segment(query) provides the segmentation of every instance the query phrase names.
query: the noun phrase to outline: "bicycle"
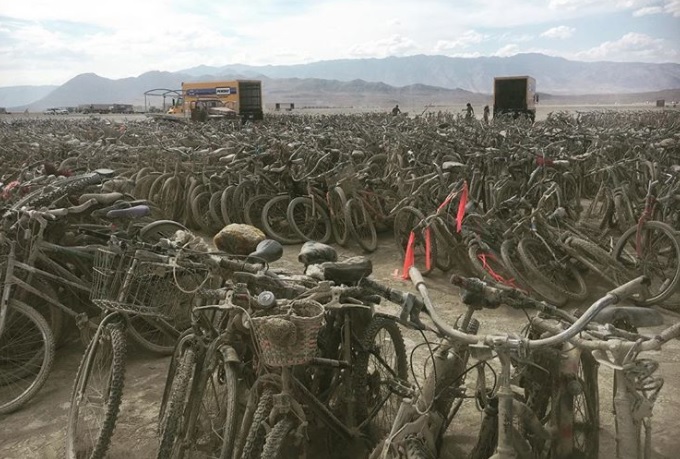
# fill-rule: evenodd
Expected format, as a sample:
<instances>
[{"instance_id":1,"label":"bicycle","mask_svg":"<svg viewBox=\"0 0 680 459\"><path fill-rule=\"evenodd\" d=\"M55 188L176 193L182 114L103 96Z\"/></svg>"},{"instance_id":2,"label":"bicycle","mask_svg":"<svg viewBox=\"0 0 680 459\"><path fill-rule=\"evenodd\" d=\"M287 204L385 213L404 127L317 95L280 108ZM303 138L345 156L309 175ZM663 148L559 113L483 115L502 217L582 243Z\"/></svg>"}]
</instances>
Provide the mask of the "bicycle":
<instances>
[{"instance_id":1,"label":"bicycle","mask_svg":"<svg viewBox=\"0 0 680 459\"><path fill-rule=\"evenodd\" d=\"M352 297L361 296L361 289L356 287L331 287L327 281L307 295L296 300L281 301L280 307L266 316L249 318L263 363L273 370L260 376L252 386L234 458L260 457L265 458L282 457L281 452L291 449L304 452L308 446L305 440L307 433L320 426L318 422L310 423L311 416L346 441L364 439L369 427L384 428L385 419L393 409L389 401L391 393L385 385L390 378L406 379L406 358L403 340L394 320L371 312L373 308ZM361 325L368 317L368 323Z\"/></svg>"},{"instance_id":2,"label":"bicycle","mask_svg":"<svg viewBox=\"0 0 680 459\"><path fill-rule=\"evenodd\" d=\"M462 287L466 303L477 308L494 308L504 304L523 309L530 308L568 320L569 328L547 338L529 338L503 333L484 335L475 335L451 326L441 320L431 301L423 280L416 268L411 267L410 276L423 301L408 301L402 307L401 317L415 327L422 329L423 325L419 317L422 310L428 314L436 332L454 345L466 346L471 356L483 363L497 356L501 366L498 387L490 394L485 387L483 374L478 377L478 396L489 406L494 392L497 399L497 414L488 419L497 420L497 428L487 428L483 423L477 448L473 452L473 458L487 458L491 448L496 450L493 459L502 459L514 457L567 457L562 455L564 451L574 451L574 439L571 435L555 438L551 424L566 426L570 419L569 414L552 412L545 426L528 404L516 398L511 387L511 368L514 362L526 360L529 351L561 345L578 334L605 307L616 303L647 281L643 278L639 278L613 290L592 305L580 318L576 319L552 306L533 300L517 290L493 287L477 279L468 279L454 276L451 282ZM430 405L419 409L420 398L404 398L390 433L372 454L371 458L398 458L403 453L408 457L434 457L441 434L441 423L432 422L434 407ZM569 392L569 386L559 390L560 401L567 409L571 406L565 398L577 396L576 391ZM593 437L588 440L586 448L592 448ZM573 374L578 365L572 365L569 374ZM558 398L544 386L554 401ZM486 364L480 363L476 367L482 371ZM579 361L578 353L569 358ZM568 377L561 380L563 384L570 382ZM566 422L559 423L561 415ZM465 372L460 372L459 380Z\"/></svg>"},{"instance_id":3,"label":"bicycle","mask_svg":"<svg viewBox=\"0 0 680 459\"><path fill-rule=\"evenodd\" d=\"M654 404L663 385L663 378L654 374L658 368L658 362L650 358L640 357L643 353L660 350L665 342L680 338L680 321L653 336L630 334L623 338L612 333L613 329L603 326L596 330L589 330L581 336L570 337L569 342L577 352L590 353L598 363L614 370L613 393L612 399L614 408L616 439L616 457L620 459L652 459L652 432L651 421ZM562 325L539 317L533 324L536 328L552 335L563 333Z\"/></svg>"},{"instance_id":4,"label":"bicycle","mask_svg":"<svg viewBox=\"0 0 680 459\"><path fill-rule=\"evenodd\" d=\"M165 318L178 307L188 307L192 297L183 292L201 285L207 280L209 273L205 268L197 268L194 263L184 268L179 260L133 247L113 246L97 249L93 270L93 281L90 298L102 311L102 316L84 354L75 379L67 421L66 438L66 457L72 459L84 457L97 458L104 457L108 449L121 405L125 368L127 342L125 332L128 326L129 315ZM184 286L177 285L180 279Z\"/></svg>"}]
</instances>

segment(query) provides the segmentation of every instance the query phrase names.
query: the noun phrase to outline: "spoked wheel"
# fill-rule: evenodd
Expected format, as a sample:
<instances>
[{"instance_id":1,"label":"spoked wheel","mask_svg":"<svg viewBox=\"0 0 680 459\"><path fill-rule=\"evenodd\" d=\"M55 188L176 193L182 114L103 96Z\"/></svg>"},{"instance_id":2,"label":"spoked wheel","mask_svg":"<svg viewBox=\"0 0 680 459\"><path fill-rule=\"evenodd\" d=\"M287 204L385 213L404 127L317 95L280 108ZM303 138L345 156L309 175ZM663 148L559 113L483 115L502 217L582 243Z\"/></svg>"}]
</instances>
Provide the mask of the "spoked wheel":
<instances>
[{"instance_id":1,"label":"spoked wheel","mask_svg":"<svg viewBox=\"0 0 680 459\"><path fill-rule=\"evenodd\" d=\"M524 388L527 405L544 425L550 422L567 422L564 426L551 426L562 432L571 434L571 444L552 444L552 449L557 448L571 450L570 452L553 450L550 457L598 458L599 442L599 414L598 365L593 356L585 352L580 355L577 373L572 377L561 376L558 366L559 361L555 359L555 349L539 349L532 353L532 361L536 364L525 367L525 374L520 377L520 386ZM529 436L528 440L536 450L545 444ZM539 457L546 457L545 453ZM539 455L540 451L534 451Z\"/></svg>"},{"instance_id":2,"label":"spoked wheel","mask_svg":"<svg viewBox=\"0 0 680 459\"><path fill-rule=\"evenodd\" d=\"M246 204L246 206L244 214L245 222L250 225L261 229L263 228L262 217L262 212L266 204L273 196L266 194L262 194L250 198Z\"/></svg>"},{"instance_id":3,"label":"spoked wheel","mask_svg":"<svg viewBox=\"0 0 680 459\"><path fill-rule=\"evenodd\" d=\"M139 235L143 242L154 244L159 242L161 238L171 238L177 231L182 230L187 231L186 227L180 223L170 220L158 220L145 226L140 230Z\"/></svg>"},{"instance_id":4,"label":"spoked wheel","mask_svg":"<svg viewBox=\"0 0 680 459\"><path fill-rule=\"evenodd\" d=\"M339 187L335 187L328 192L329 210L333 236L335 240L339 245L344 246L347 244L349 230L346 218L345 217L344 210L347 200L344 191Z\"/></svg>"},{"instance_id":5,"label":"spoked wheel","mask_svg":"<svg viewBox=\"0 0 680 459\"><path fill-rule=\"evenodd\" d=\"M390 391L390 382L397 380L406 381L408 376L407 360L404 341L400 329L394 321L381 317L374 317L366 328L355 366L356 384L355 392L357 400L356 409L358 423L368 420L370 426L377 438L384 436L389 430L398 410L401 398Z\"/></svg>"},{"instance_id":6,"label":"spoked wheel","mask_svg":"<svg viewBox=\"0 0 680 459\"><path fill-rule=\"evenodd\" d=\"M218 457L226 452L230 453L233 451L242 412L242 388L239 377L240 373L235 362L224 362L219 351L207 365L200 382L203 386L201 390L202 396L200 401L196 400L191 409L198 411L192 414L192 426L189 427L187 450L188 457Z\"/></svg>"},{"instance_id":7,"label":"spoked wheel","mask_svg":"<svg viewBox=\"0 0 680 459\"><path fill-rule=\"evenodd\" d=\"M262 452L262 458L279 459L284 459L296 457L306 457L304 445L306 439L296 437L296 432L300 421L289 414L278 420L267 434Z\"/></svg>"},{"instance_id":8,"label":"spoked wheel","mask_svg":"<svg viewBox=\"0 0 680 459\"><path fill-rule=\"evenodd\" d=\"M297 244L304 240L292 229L287 216L287 210L291 198L287 195L280 195L273 198L265 204L262 213L262 221L265 233L271 238L283 244Z\"/></svg>"},{"instance_id":9,"label":"spoked wheel","mask_svg":"<svg viewBox=\"0 0 680 459\"><path fill-rule=\"evenodd\" d=\"M561 262L556 260L551 252L543 242L531 237L526 237L521 240L518 245L519 255L525 268L530 272L532 276L551 286L554 290L567 297L573 299L580 301L587 297L587 287L582 276L568 260Z\"/></svg>"},{"instance_id":10,"label":"spoked wheel","mask_svg":"<svg viewBox=\"0 0 680 459\"><path fill-rule=\"evenodd\" d=\"M306 241L314 241L322 243L326 243L331 239L332 233L331 222L327 212L320 203L308 197L297 197L290 201L287 210L287 216L290 226L299 237Z\"/></svg>"},{"instance_id":11,"label":"spoked wheel","mask_svg":"<svg viewBox=\"0 0 680 459\"><path fill-rule=\"evenodd\" d=\"M81 362L74 385L68 417L66 441L66 455L68 459L95 458L103 458L109 448L121 402L125 369L126 344L123 328L120 323L109 323L101 327L88 346Z\"/></svg>"},{"instance_id":12,"label":"spoked wheel","mask_svg":"<svg viewBox=\"0 0 680 459\"><path fill-rule=\"evenodd\" d=\"M646 221L639 230L637 225L630 228L622 235L615 245L612 255L614 260L622 264L626 271L617 274L617 282L624 283L640 275L646 275L650 280L651 284L642 293L632 296L636 303L643 305L650 305L662 302L674 293L680 281L680 246L675 231L669 226L664 223L655 221Z\"/></svg>"},{"instance_id":13,"label":"spoked wheel","mask_svg":"<svg viewBox=\"0 0 680 459\"><path fill-rule=\"evenodd\" d=\"M355 198L350 198L345 205L345 219L350 233L365 252L374 252L377 248L377 233L372 219L362 201Z\"/></svg>"},{"instance_id":14,"label":"spoked wheel","mask_svg":"<svg viewBox=\"0 0 680 459\"><path fill-rule=\"evenodd\" d=\"M47 379L54 360L55 345L49 325L41 314L27 305L15 299L10 299L3 331L0 337L0 414L9 413L19 408L29 401L40 389Z\"/></svg>"}]
</instances>

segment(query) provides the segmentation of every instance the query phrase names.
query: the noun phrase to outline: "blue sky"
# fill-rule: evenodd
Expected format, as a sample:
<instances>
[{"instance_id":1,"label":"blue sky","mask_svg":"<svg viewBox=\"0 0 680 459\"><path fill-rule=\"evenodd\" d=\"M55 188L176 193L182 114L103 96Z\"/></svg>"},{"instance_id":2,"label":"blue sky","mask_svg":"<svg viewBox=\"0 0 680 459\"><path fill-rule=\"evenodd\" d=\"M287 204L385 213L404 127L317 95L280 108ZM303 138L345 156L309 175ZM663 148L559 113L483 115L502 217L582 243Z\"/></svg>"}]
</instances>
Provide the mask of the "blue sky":
<instances>
[{"instance_id":1,"label":"blue sky","mask_svg":"<svg viewBox=\"0 0 680 459\"><path fill-rule=\"evenodd\" d=\"M90 72L109 78L137 76L149 70L175 71L199 65L254 64L293 64L332 59L437 54L451 56L506 56L526 52L538 52L577 60L596 61L680 62L680 0L313 0L183 0L119 0L107 3L69 0L3 0L0 4L0 86L60 84L81 73Z\"/></svg>"}]
</instances>

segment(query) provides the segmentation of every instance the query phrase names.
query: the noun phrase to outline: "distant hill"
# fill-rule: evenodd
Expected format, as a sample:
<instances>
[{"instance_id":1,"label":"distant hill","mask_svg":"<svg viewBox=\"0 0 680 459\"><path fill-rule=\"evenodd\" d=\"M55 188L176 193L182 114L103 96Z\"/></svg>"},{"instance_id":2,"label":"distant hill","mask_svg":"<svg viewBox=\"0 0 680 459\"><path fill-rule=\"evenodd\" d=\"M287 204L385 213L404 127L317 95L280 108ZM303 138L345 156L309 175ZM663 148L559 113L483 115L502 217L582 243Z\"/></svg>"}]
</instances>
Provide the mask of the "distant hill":
<instances>
[{"instance_id":1,"label":"distant hill","mask_svg":"<svg viewBox=\"0 0 680 459\"><path fill-rule=\"evenodd\" d=\"M443 56L420 55L403 57L391 57L380 59L352 59L321 61L306 64L253 66L235 64L218 67L201 66L187 69L179 72L190 76L228 74L240 74L251 77L264 76L271 78L311 78L348 81L359 79L371 82L380 82L399 87L415 84L422 84L450 89L461 88L472 92L492 93L493 77L504 75L531 75L537 79L537 91L554 94L607 94L654 91L680 87L680 64L619 63L613 62L581 62L535 53L528 53L505 57L454 58Z\"/></svg>"},{"instance_id":2,"label":"distant hill","mask_svg":"<svg viewBox=\"0 0 680 459\"><path fill-rule=\"evenodd\" d=\"M26 105L41 99L59 86L55 86L45 85L43 86L24 86L0 87L0 107L12 107Z\"/></svg>"},{"instance_id":3,"label":"distant hill","mask_svg":"<svg viewBox=\"0 0 680 459\"><path fill-rule=\"evenodd\" d=\"M179 90L183 81L197 81L228 80L240 78L257 78L262 80L265 108L273 108L275 103L294 103L297 107L372 108L391 108L395 103L415 111L428 106L445 108L470 102L476 107L492 103L491 90L472 91L463 87L447 87L421 83L398 85L356 78L351 80L306 77L274 78L249 71L244 65L218 69L202 66L194 71L190 69L185 73L178 73L154 71L135 77L113 80L90 73L78 75L61 86L52 89L43 97L29 104L18 106L6 105L9 111L40 111L50 107L70 107L85 104L125 103L143 107L145 103L145 92L154 89ZM540 76L524 68L514 67L498 74L525 73L536 75L542 104L553 105L650 103L660 99L680 101L680 77L674 80L671 76L679 64L658 64L657 69L668 68L668 72L655 80L657 85L666 80L670 86L652 91L639 90L614 93L603 91L598 93L593 89L608 83L602 77L590 85L584 86L582 94L568 94L543 90ZM163 101L161 97L146 96L147 105L161 106ZM0 88L8 94L21 87ZM170 104L173 94L166 96L166 106ZM263 66L259 71L276 68ZM432 75L436 74L435 67L430 68ZM639 64L620 64L635 67ZM605 66L611 63L598 63Z\"/></svg>"}]
</instances>

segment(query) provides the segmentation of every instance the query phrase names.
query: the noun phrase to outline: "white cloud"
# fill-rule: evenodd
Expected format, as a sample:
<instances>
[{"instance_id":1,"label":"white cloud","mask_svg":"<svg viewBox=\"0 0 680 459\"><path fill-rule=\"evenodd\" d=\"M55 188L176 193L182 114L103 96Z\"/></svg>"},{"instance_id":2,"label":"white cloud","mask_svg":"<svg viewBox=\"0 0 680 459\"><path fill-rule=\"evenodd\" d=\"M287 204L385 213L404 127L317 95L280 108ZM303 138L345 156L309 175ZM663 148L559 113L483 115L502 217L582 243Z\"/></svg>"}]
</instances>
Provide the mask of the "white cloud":
<instances>
[{"instance_id":1,"label":"white cloud","mask_svg":"<svg viewBox=\"0 0 680 459\"><path fill-rule=\"evenodd\" d=\"M356 57L376 57L401 56L411 54L417 47L414 41L406 37L395 35L388 38L378 40L353 46L349 51L349 55Z\"/></svg>"},{"instance_id":2,"label":"white cloud","mask_svg":"<svg viewBox=\"0 0 680 459\"><path fill-rule=\"evenodd\" d=\"M554 39L566 39L571 37L575 31L575 28L562 25L562 26L553 27L541 33L541 36Z\"/></svg>"},{"instance_id":3,"label":"white cloud","mask_svg":"<svg viewBox=\"0 0 680 459\"><path fill-rule=\"evenodd\" d=\"M473 30L468 30L451 40L438 40L434 48L434 52L444 52L463 48L467 48L472 45L480 43L488 39L488 35L482 34Z\"/></svg>"},{"instance_id":4,"label":"white cloud","mask_svg":"<svg viewBox=\"0 0 680 459\"><path fill-rule=\"evenodd\" d=\"M576 53L575 57L579 59L590 60L625 61L657 62L664 61L677 61L680 57L680 52L664 39L654 38L645 34L631 32L626 34L617 40L604 42L599 45L588 50Z\"/></svg>"},{"instance_id":5,"label":"white cloud","mask_svg":"<svg viewBox=\"0 0 680 459\"><path fill-rule=\"evenodd\" d=\"M497 50L494 54L495 56L502 57L508 57L519 53L520 51L519 46L516 44L512 43L504 46Z\"/></svg>"},{"instance_id":6,"label":"white cloud","mask_svg":"<svg viewBox=\"0 0 680 459\"><path fill-rule=\"evenodd\" d=\"M637 10L633 12L633 16L636 17L641 17L641 16L657 14L663 13L664 9L663 7L659 6L655 6L653 7L644 7Z\"/></svg>"}]
</instances>

